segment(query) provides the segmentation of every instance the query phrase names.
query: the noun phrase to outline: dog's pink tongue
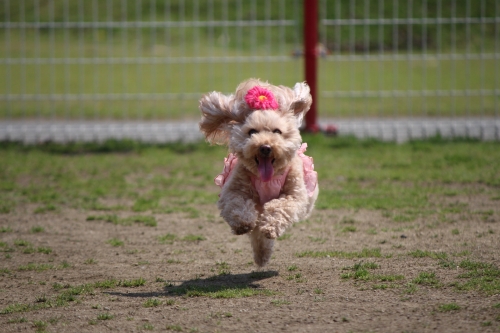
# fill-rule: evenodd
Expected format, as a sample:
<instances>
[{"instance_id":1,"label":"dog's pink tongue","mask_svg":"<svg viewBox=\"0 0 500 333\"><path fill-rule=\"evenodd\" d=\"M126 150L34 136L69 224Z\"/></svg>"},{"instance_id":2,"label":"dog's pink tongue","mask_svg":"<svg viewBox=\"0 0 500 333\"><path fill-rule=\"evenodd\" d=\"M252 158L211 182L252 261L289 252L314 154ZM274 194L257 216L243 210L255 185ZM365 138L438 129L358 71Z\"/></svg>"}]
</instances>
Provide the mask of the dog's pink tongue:
<instances>
[{"instance_id":1,"label":"dog's pink tongue","mask_svg":"<svg viewBox=\"0 0 500 333\"><path fill-rule=\"evenodd\" d=\"M272 179L274 171L272 163L272 158L268 157L259 157L258 172L259 170L261 181L266 182L270 181Z\"/></svg>"}]
</instances>

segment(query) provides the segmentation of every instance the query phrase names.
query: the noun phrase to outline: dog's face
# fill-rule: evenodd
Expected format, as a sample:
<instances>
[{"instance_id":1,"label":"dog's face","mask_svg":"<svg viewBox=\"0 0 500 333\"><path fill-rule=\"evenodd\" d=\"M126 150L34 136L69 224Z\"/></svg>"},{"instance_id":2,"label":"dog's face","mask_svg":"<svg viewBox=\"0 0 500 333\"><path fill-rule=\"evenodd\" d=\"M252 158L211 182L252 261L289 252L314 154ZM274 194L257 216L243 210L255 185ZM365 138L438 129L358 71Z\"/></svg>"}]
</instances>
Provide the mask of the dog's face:
<instances>
[{"instance_id":1,"label":"dog's face","mask_svg":"<svg viewBox=\"0 0 500 333\"><path fill-rule=\"evenodd\" d=\"M270 181L275 173L282 173L296 153L301 144L301 138L299 130L296 125L296 121L295 116L291 113L283 113L271 110L257 110L248 115L244 124L234 124L231 131L229 145L230 150L237 155L239 161L250 171L264 182Z\"/></svg>"},{"instance_id":2,"label":"dog's face","mask_svg":"<svg viewBox=\"0 0 500 333\"><path fill-rule=\"evenodd\" d=\"M301 144L301 139L299 129L303 116L310 108L312 100L307 83L297 83L293 89L282 86L275 86L252 78L238 85L235 95L226 96L218 92L213 92L203 97L200 101L200 109L202 113L202 119L200 123L200 129L210 143L227 144L231 152L237 155L238 159L246 168L263 181L269 181L276 174L281 174L295 155ZM252 93L257 90L261 91L262 95ZM271 103L261 103L262 99Z\"/></svg>"}]
</instances>

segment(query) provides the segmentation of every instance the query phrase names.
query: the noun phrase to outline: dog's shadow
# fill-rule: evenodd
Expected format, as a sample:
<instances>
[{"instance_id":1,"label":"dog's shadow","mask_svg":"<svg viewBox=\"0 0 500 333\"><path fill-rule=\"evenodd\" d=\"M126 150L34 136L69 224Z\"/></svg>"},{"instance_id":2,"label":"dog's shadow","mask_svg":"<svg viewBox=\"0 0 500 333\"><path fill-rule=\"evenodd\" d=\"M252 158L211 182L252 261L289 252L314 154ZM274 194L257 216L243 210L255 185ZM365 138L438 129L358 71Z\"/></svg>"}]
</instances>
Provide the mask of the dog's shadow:
<instances>
[{"instance_id":1,"label":"dog's shadow","mask_svg":"<svg viewBox=\"0 0 500 333\"><path fill-rule=\"evenodd\" d=\"M146 298L171 296L169 297L183 296L187 297L204 296L215 298L228 298L238 296L248 296L264 292L256 282L279 275L278 271L259 271L243 274L222 274L213 276L206 278L200 278L184 281L175 281L167 282L162 291L146 292L130 292L126 293L120 292L105 292L106 294L116 296Z\"/></svg>"}]
</instances>

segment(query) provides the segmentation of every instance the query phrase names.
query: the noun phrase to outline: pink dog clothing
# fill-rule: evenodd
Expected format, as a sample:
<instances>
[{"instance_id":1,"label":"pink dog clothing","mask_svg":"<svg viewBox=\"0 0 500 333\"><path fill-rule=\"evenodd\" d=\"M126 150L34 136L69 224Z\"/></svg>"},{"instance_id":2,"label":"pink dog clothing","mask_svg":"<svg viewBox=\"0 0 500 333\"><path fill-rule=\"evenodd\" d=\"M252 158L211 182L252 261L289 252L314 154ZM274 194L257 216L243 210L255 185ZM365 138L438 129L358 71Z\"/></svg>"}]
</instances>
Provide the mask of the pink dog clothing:
<instances>
[{"instance_id":1,"label":"pink dog clothing","mask_svg":"<svg viewBox=\"0 0 500 333\"><path fill-rule=\"evenodd\" d=\"M273 176L271 180L265 183L255 176L251 176L252 184L259 194L261 204L264 204L270 200L278 198L284 185L287 176L289 171L288 167L283 174ZM317 172L314 171L314 166L312 158L304 154L307 147L307 143L303 143L297 152L298 156L302 159L303 163L304 179L305 185L309 196L312 196L317 185ZM222 173L215 178L215 184L222 188L229 177L232 171L237 164L238 160L236 156L231 152L224 160L224 167Z\"/></svg>"}]
</instances>

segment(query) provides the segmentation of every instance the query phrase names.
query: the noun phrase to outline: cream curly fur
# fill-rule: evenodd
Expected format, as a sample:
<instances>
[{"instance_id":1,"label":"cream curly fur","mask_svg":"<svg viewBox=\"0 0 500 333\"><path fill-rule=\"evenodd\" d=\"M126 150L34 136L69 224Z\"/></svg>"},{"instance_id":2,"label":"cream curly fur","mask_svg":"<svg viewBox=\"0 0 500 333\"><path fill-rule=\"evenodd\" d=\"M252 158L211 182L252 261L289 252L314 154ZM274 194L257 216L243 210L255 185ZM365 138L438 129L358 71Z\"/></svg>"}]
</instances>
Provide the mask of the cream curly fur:
<instances>
[{"instance_id":1,"label":"cream curly fur","mask_svg":"<svg viewBox=\"0 0 500 333\"><path fill-rule=\"evenodd\" d=\"M318 194L318 185L312 197L308 195L304 182L302 159L296 154L302 142L299 129L305 113L309 110L312 100L308 86L304 83L297 83L293 89L283 86L275 86L257 79L250 79L243 82L238 86L234 95L226 96L218 92L211 92L200 99L200 110L202 114L200 129L210 143L227 145L230 152L237 156L238 162L222 189L218 203L221 217L228 223L235 235L249 234L256 264L260 266L266 265L270 259L273 249L275 239L283 234L287 227L308 217L312 210ZM261 152L262 145L270 147L274 175L281 175L289 170L278 198L262 204L256 190L252 184L251 177L259 177L257 158ZM279 110L252 110L245 101L245 94L256 85L271 91L279 105ZM255 134L249 135L250 130L254 130Z\"/></svg>"}]
</instances>

